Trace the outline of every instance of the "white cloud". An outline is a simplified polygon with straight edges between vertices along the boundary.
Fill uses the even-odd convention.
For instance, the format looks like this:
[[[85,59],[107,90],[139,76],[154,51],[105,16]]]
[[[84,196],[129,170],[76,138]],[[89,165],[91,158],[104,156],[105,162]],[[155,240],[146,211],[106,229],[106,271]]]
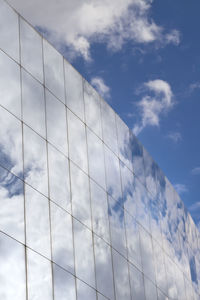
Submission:
[[[188,187],[187,189],[186,185],[178,183],[173,185],[175,189],[179,195],[184,193],[188,192]]]
[[[154,80],[144,83],[143,88],[143,89],[146,93],[146,94],[140,101],[137,105],[141,118],[140,122],[136,124],[135,125],[133,129],[134,134],[138,135],[145,127],[150,126],[159,126],[160,118],[161,115],[168,112],[173,106],[174,104],[173,98],[173,94],[170,86],[167,82],[160,79],[156,79],[158,80]]]
[[[177,45],[179,42],[179,32],[175,29],[168,32],[163,28],[155,23],[150,16],[152,0],[75,0],[71,1],[63,0],[58,1],[52,0],[9,0],[10,3],[30,22],[45,32],[53,43],[59,43],[60,47],[67,45],[70,53],[83,56],[85,60],[91,60],[90,47],[93,41],[106,43],[109,48],[116,51],[121,49],[125,42],[130,41],[137,43],[151,43],[157,41],[164,45],[171,43]]]
[[[97,90],[101,96],[105,99],[109,99],[110,97],[110,88],[105,84],[104,80],[100,77],[95,77],[91,79],[91,83]]]
[[[192,169],[191,172],[192,175],[200,175],[200,167],[196,167]]]
[[[181,141],[182,140],[182,136],[181,133],[176,131],[177,132],[172,132],[167,135],[167,138],[171,139],[174,143],[177,143]]]

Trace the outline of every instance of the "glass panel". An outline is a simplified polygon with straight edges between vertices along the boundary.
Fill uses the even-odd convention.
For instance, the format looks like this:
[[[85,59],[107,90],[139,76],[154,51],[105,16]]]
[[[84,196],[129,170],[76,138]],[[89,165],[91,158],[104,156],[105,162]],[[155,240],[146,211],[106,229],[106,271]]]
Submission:
[[[136,268],[133,265],[129,264],[130,280],[131,289],[131,293],[132,299],[141,300],[146,300],[145,295],[144,287],[144,283],[143,274]],[[147,298],[148,300],[148,297]]]
[[[102,295],[98,293],[98,300],[106,300],[108,298],[106,298]]]
[[[12,60],[5,54],[0,50],[0,105],[4,106],[7,109],[15,115],[20,118],[21,116],[21,99],[20,80],[20,68],[18,64],[17,64]],[[1,15],[1,11],[0,9],[0,13]]]
[[[124,163],[132,172],[133,168],[132,159],[131,144],[130,133],[129,129],[125,123],[120,119],[118,115],[116,115],[117,131],[118,141],[119,157]]]
[[[22,151],[22,131],[21,122],[16,119],[16,118],[1,107],[0,108],[0,118],[1,122],[0,129],[0,164],[7,169],[16,175],[22,178],[23,178],[23,174]]]
[[[150,280],[145,277],[144,276],[145,290],[146,298],[149,300],[157,300],[157,294],[156,287]]]
[[[64,63],[65,71],[66,95],[66,103],[69,109],[73,112],[81,119],[84,121],[84,111],[83,92],[83,83],[82,76],[73,68],[71,64],[69,64],[65,59]]]
[[[25,263],[25,250],[23,246],[7,236],[1,233],[0,234],[0,276],[1,280],[0,289],[0,298],[4,300],[18,299],[22,300],[26,300],[26,286]]]
[[[28,249],[27,250],[27,267],[28,289],[28,299],[31,300],[52,300],[52,277],[51,262],[34,252]]]
[[[139,226],[134,218],[131,216],[125,211],[125,215],[126,233],[127,241],[128,255],[129,261],[133,263],[133,264],[137,266],[141,269],[141,262],[140,243],[139,230]]]
[[[111,251],[110,246],[107,245],[102,239],[97,237],[98,236],[94,236],[94,240],[95,258],[96,271],[97,289],[99,291],[110,299],[114,299],[114,295],[113,276],[112,268]]]
[[[87,133],[88,151],[89,169],[89,173],[92,178],[105,189],[105,169],[104,158],[103,145],[102,141],[87,128]]]
[[[51,209],[51,218],[52,240],[52,251],[53,261],[57,263],[57,264],[73,273],[74,271],[74,260],[73,251],[72,228],[72,222],[71,215],[70,215],[62,209],[52,202],[50,203]]]
[[[118,153],[117,134],[115,116],[115,114],[113,110],[106,102],[102,100],[101,102],[102,118],[103,137],[103,139],[104,141],[115,154],[119,154]]]
[[[66,107],[59,101],[47,90],[46,91],[46,100],[47,122],[47,138],[49,142],[53,144],[62,152],[67,155],[68,154],[67,135]]]
[[[22,19],[20,17],[20,27],[21,57],[21,64],[35,77],[42,82],[43,82],[43,69],[42,48],[42,39],[40,35],[28,24]]]
[[[68,211],[71,212],[70,192],[69,179],[69,170],[68,159],[58,151],[52,146],[48,143],[48,148],[49,170],[49,182],[50,194],[50,198],[54,201],[59,205]]]
[[[150,235],[141,227],[140,228],[140,232],[141,250],[142,264],[144,273],[153,281],[155,281],[155,273],[154,260],[152,244],[152,240]]]
[[[168,297],[165,295],[157,288],[158,300],[168,300]]]
[[[93,227],[93,231],[103,238],[103,239],[109,243],[110,243],[109,224],[108,214],[108,210],[107,195],[103,189],[102,189],[95,183],[91,180],[90,182],[91,194],[91,203],[92,211]]]
[[[100,97],[98,94],[89,83],[85,80],[84,81],[84,94],[85,110],[85,114],[86,122],[87,126],[91,128],[95,133],[95,134],[101,138],[102,138],[101,116],[100,101]]]
[[[141,183],[143,183],[144,186],[146,182],[145,179],[144,163],[143,154],[144,149],[142,145],[138,140],[133,134],[132,131],[130,131],[131,147],[132,152],[133,168],[134,173],[139,179]]]
[[[132,208],[129,204],[128,210],[131,214],[136,215],[136,217],[139,223],[149,232],[150,232],[150,226],[149,209],[148,205],[149,203],[148,194],[146,189],[140,181],[135,177],[134,186],[134,190],[133,197],[134,201],[132,204]],[[136,213],[135,211],[136,209]]]
[[[24,122],[37,132],[44,137],[46,137],[45,116],[44,90],[43,86],[30,75],[27,72],[22,70],[22,92],[23,114],[23,118]]]
[[[24,171],[25,181],[32,186],[45,195],[48,196],[48,184],[47,167],[47,163],[46,142],[42,138],[26,126],[24,124]]]
[[[6,170],[0,167],[0,208],[1,206],[0,213],[0,230],[4,232],[18,240],[23,243],[25,238],[24,235],[24,193],[23,182],[13,175]]]
[[[120,202],[122,200],[121,181],[120,177],[119,160],[106,146],[104,147],[105,151],[105,160],[106,172],[107,190],[110,195],[118,201]]]
[[[0,48],[2,49],[17,61],[19,61],[19,31],[18,20],[18,16],[11,7],[9,7],[7,3],[5,1],[1,0],[0,1],[0,29],[1,27],[0,34]]]
[[[122,191],[124,207],[131,213],[135,216],[136,214],[136,202],[134,198],[134,176],[132,172],[128,169],[124,163],[120,162],[121,179],[122,183]]]
[[[48,199],[27,185],[25,185],[26,213],[26,242],[29,247],[45,256],[50,259],[51,258],[50,243],[50,235],[49,212],[49,203]]]
[[[67,109],[68,123],[69,144],[69,155],[70,157],[80,168],[86,172],[88,172],[87,151],[86,140],[86,136],[85,125],[72,113],[68,110]]]
[[[126,241],[125,231],[124,216],[124,211],[122,207],[114,200],[110,197],[108,199],[109,208],[109,212],[110,226],[111,236],[112,246],[122,254],[126,257],[127,256]]]
[[[56,265],[54,263],[53,267],[54,281],[54,300],[76,300],[75,284],[75,280],[74,276],[60,268]]]
[[[166,255],[165,256],[165,260],[166,272],[167,278],[168,290],[168,294],[169,298],[176,299],[178,298],[177,290],[174,275],[174,271],[176,266],[175,265],[170,258]]]
[[[63,57],[45,40],[43,40],[44,50],[44,66],[45,80],[45,84],[49,90],[51,90],[54,94],[57,97],[64,103],[65,103],[64,82],[63,61]]]
[[[128,269],[128,265],[126,260],[119,254],[114,250],[113,251],[113,264],[114,270],[115,286],[116,296],[116,300],[127,300],[131,299],[130,290],[129,280]]]
[[[70,162],[71,183],[72,195],[72,206],[73,216],[74,216],[83,223],[87,226],[91,228],[91,212],[90,201],[89,184],[89,180],[88,176],[72,163]]]
[[[146,185],[147,189],[151,192],[154,197],[157,195],[157,173],[158,167],[150,155],[146,150],[147,149],[143,149],[144,164],[145,170]]]
[[[153,240],[154,250],[155,259],[155,263],[156,279],[157,285],[166,295],[167,293],[167,282],[165,266],[164,261],[163,249]]]
[[[92,240],[92,232],[89,230],[83,225],[74,219],[73,218],[74,230],[74,235],[75,255],[76,275],[81,279],[88,283],[90,285],[94,287],[95,287],[95,281],[94,262],[94,258]],[[85,298],[80,298],[81,300]]]
[[[96,294],[95,290],[90,287],[86,284],[79,280],[77,280],[77,300],[96,300]]]

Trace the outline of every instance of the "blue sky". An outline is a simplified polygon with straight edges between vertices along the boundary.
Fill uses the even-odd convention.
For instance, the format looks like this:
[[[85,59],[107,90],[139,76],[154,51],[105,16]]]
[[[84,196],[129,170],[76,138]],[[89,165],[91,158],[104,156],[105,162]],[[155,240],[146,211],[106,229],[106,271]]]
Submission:
[[[200,42],[198,33],[200,26],[200,20],[199,16],[200,6],[199,0],[164,0],[100,0],[76,0],[72,1],[64,0],[59,1],[49,0],[40,1],[10,0],[11,4],[34,25],[41,30],[87,80],[92,83],[120,116],[135,133],[178,191],[194,219],[200,228],[200,141],[199,137],[200,123],[200,101],[199,97],[200,87]]]

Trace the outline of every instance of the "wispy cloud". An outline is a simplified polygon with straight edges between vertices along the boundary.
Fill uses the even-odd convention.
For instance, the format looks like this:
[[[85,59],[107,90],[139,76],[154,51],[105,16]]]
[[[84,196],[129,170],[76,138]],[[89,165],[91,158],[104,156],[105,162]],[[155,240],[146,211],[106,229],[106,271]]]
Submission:
[[[103,79],[104,78],[99,77],[95,77],[91,79],[91,83],[97,90],[102,97],[107,100],[110,99],[110,89],[105,83]]]
[[[188,190],[187,186],[183,184],[178,183],[173,185],[175,189],[179,195],[184,193],[188,192]]]
[[[143,84],[141,91],[145,92],[144,97],[139,101],[137,105],[141,119],[134,127],[133,130],[134,134],[138,135],[145,127],[150,126],[159,126],[160,120],[160,116],[166,113],[173,107],[174,103],[173,98],[173,94],[170,86],[167,82],[160,79],[149,81]]]
[[[200,82],[197,82],[190,84],[189,88],[190,92],[192,92],[197,89],[200,89]]]
[[[191,212],[195,211],[200,210],[200,202],[195,202],[197,203],[193,203],[189,208],[189,209]]]
[[[182,136],[180,132],[176,131],[177,132],[171,132],[167,135],[167,139],[168,138],[174,142],[175,143],[177,143],[181,141],[182,140]]]
[[[192,169],[191,172],[192,175],[200,175],[200,167],[196,167]]]
[[[59,1],[51,0],[22,0],[8,0],[17,10],[35,26],[41,29],[48,37],[52,41],[65,48],[68,47],[68,51],[73,55],[81,55],[86,60],[91,60],[91,54],[90,49],[93,42],[102,42],[107,44],[108,48],[114,51],[119,51],[128,40],[135,44],[146,44],[156,42],[162,46],[170,43],[176,45],[180,42],[180,33],[175,29],[168,31],[161,26],[157,25],[150,15],[151,8],[153,0],[79,0],[67,1],[63,0]]]

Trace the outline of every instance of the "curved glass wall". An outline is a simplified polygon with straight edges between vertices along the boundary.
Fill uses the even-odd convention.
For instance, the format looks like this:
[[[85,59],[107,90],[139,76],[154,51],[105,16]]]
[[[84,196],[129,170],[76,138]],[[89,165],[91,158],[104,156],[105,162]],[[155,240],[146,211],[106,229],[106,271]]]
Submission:
[[[193,300],[200,299],[200,234],[193,221],[171,184],[137,139],[110,106],[105,102],[82,76],[39,34],[4,1],[0,0],[0,167],[0,299],[9,300],[140,300]]]

